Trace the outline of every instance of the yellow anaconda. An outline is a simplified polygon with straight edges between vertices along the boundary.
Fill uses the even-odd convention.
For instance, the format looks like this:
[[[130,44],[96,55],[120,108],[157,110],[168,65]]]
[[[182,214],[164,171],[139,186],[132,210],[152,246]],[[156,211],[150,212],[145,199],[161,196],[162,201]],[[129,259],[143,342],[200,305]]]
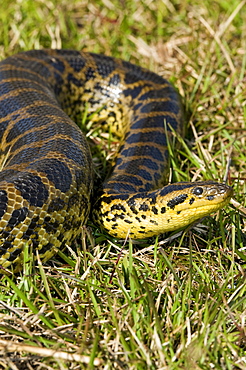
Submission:
[[[0,199],[0,265],[4,268],[18,269],[21,264],[23,249],[27,242],[33,246],[34,255],[37,248],[41,257],[46,260],[52,256],[58,248],[70,243],[77,235],[82,224],[86,222],[90,209],[93,184],[93,172],[91,156],[86,140],[78,127],[69,117],[75,118],[85,109],[101,122],[114,127],[116,131],[123,125],[125,138],[119,152],[112,175],[104,184],[93,207],[94,219],[112,235],[118,238],[130,237],[134,239],[143,238],[182,227],[206,215],[219,209],[228,203],[233,192],[229,186],[211,181],[195,183],[176,183],[161,188],[167,160],[167,142],[166,131],[181,129],[182,113],[178,95],[175,90],[165,79],[151,72],[124,61],[105,56],[69,50],[33,50],[9,57],[0,63],[0,126],[1,148]]]

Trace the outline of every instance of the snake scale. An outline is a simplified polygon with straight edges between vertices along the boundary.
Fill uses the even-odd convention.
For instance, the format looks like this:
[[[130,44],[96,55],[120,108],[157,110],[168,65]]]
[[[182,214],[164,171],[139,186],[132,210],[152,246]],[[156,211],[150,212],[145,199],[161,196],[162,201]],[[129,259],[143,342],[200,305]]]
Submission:
[[[0,126],[1,148],[0,199],[0,267],[14,271],[21,269],[23,249],[27,244],[32,245],[34,256],[37,249],[41,258],[46,261],[61,247],[75,239],[89,215],[91,202],[94,220],[114,237],[138,239],[177,229],[219,209],[228,203],[232,195],[232,190],[229,186],[211,181],[194,183],[182,182],[163,186],[164,175],[168,168],[167,140],[172,130],[182,132],[182,111],[178,94],[169,82],[154,73],[125,61],[101,55],[70,50],[52,50],[48,49],[24,52],[7,58],[0,63]],[[86,139],[74,121],[85,109],[98,122],[124,137],[111,175],[98,191],[96,200],[92,201],[93,169],[91,155]]]

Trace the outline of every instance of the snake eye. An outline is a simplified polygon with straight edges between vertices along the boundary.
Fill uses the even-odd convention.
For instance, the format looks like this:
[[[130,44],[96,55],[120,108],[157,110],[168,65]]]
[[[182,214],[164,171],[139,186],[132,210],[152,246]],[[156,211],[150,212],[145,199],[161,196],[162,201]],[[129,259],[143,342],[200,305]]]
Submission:
[[[203,188],[201,187],[195,187],[192,192],[193,194],[199,196],[200,194],[201,196],[203,192]]]

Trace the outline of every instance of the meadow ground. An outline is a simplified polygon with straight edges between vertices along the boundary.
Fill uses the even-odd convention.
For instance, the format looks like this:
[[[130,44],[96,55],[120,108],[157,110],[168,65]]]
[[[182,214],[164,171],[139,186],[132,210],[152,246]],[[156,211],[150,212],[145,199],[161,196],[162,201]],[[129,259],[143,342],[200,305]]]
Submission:
[[[45,265],[37,264],[26,250],[23,271],[17,278],[2,277],[0,281],[0,369],[71,369],[138,369],[195,369],[246,369],[246,299],[245,268],[246,224],[245,220],[246,162],[245,140],[246,86],[245,68],[246,64],[246,1],[154,0],[69,0],[6,0],[1,4],[0,19],[0,60],[19,51],[37,48],[68,48],[102,53],[127,60],[152,70],[169,79],[179,90],[182,96],[186,113],[186,139],[177,138],[180,142],[178,149],[170,146],[172,181],[208,179],[222,180],[226,177],[235,190],[233,203],[224,210],[203,220],[195,227],[149,240],[136,246],[127,241],[125,245],[99,232],[91,222],[82,231],[81,237],[75,245],[60,253]],[[114,150],[109,137],[103,142],[96,132],[90,132],[91,141],[100,146],[103,167]],[[99,166],[95,150],[95,165]]]

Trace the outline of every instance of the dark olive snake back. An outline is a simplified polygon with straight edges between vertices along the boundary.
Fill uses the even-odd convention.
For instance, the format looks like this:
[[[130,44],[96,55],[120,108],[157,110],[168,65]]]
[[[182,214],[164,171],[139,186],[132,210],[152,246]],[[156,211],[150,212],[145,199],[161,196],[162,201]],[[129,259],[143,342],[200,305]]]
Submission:
[[[91,156],[86,140],[78,127],[69,117],[76,118],[85,109],[90,113],[95,113],[94,118],[118,131],[125,132],[125,139],[118,155],[112,176],[103,185],[101,195],[93,206],[94,219],[112,235],[120,238],[128,236],[135,238],[146,237],[181,227],[222,207],[229,202],[232,192],[228,186],[211,182],[189,183],[179,183],[166,186],[160,189],[168,162],[167,141],[166,134],[173,130],[181,132],[182,111],[177,92],[166,80],[151,72],[124,61],[100,55],[67,50],[34,50],[10,57],[0,63],[0,114],[1,162],[2,170],[0,174],[0,266],[16,270],[20,269],[24,245],[28,244],[33,246],[34,254],[37,248],[42,259],[46,260],[52,256],[58,248],[70,243],[78,235],[81,225],[86,222],[90,211],[91,197],[93,186],[93,172]]]

